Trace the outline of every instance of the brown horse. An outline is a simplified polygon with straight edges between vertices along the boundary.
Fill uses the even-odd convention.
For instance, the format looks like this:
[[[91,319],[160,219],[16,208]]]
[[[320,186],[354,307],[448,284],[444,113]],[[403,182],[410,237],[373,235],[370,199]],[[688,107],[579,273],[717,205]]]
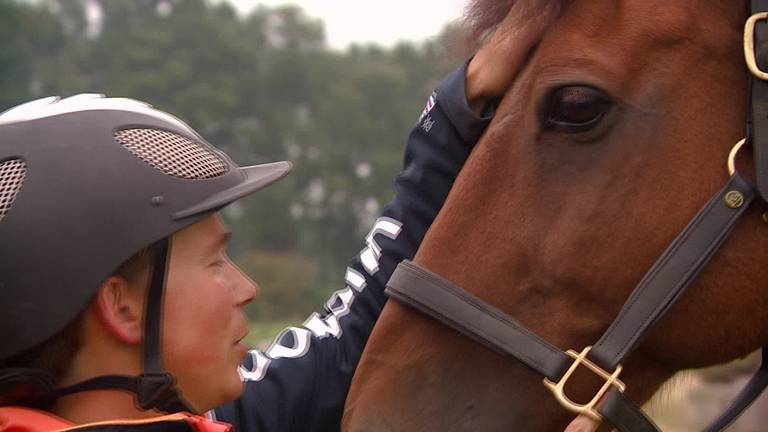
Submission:
[[[503,310],[560,349],[580,349],[595,342],[614,319],[630,292],[674,237],[729,177],[724,163],[732,146],[744,136],[747,75],[742,52],[742,33],[748,7],[732,0],[574,0],[564,2],[559,16],[540,41],[498,107],[496,117],[461,172],[444,207],[423,242],[414,261]],[[343,426],[346,431],[561,431],[573,416],[556,403],[540,376],[398,302],[389,301],[370,339],[347,401]],[[623,366],[628,397],[639,403],[649,398],[675,371],[725,362],[743,356],[768,342],[768,225],[761,221],[762,204],[751,208],[715,257]],[[513,1],[478,0],[473,6],[482,33],[516,12]],[[595,392],[590,378],[579,378],[568,392],[585,401]],[[746,154],[739,164],[750,165]]]

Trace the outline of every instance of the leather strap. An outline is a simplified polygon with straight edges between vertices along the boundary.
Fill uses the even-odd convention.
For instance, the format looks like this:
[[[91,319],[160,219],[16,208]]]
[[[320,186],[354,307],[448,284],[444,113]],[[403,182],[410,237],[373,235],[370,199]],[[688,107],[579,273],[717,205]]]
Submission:
[[[403,261],[396,268],[384,291],[391,297],[416,309],[500,354],[513,357],[551,381],[559,381],[572,361],[570,357],[533,333],[513,318],[484,301],[458,287],[449,281],[409,261]],[[642,411],[620,393],[611,389],[598,409],[605,419],[622,432],[657,432],[658,430]]]
[[[768,385],[768,347],[763,347],[762,354],[761,366],[723,414],[704,430],[707,432],[716,432],[724,430],[748,408],[762,393]]]
[[[558,381],[573,360],[559,349],[536,335],[513,318],[491,305],[455,285],[449,281],[409,261],[403,261],[396,268],[386,286],[385,293],[398,300],[455,329],[465,335],[502,355],[511,356],[522,361],[525,365],[552,381]]]
[[[757,187],[763,199],[768,201],[768,83],[752,75],[751,82],[751,137],[749,141],[752,145],[756,167]],[[761,70],[768,71],[768,25],[764,19],[756,23],[754,35],[754,41],[756,62]],[[751,0],[751,14],[768,11],[768,0]]]
[[[644,413],[644,412],[631,401],[621,392],[614,387],[604,396],[597,408],[598,412],[602,415],[605,421],[621,432],[659,432],[658,427]]]
[[[714,196],[698,213],[675,239],[643,278],[625,303],[616,319],[589,353],[589,358],[606,370],[612,370],[628,356],[647,332],[670,308],[700,272],[729,235],[739,218],[749,206],[754,198],[753,188],[737,172],[719,193]],[[742,204],[735,209],[725,205],[725,197],[734,191],[742,194]]]
[[[667,249],[630,296],[616,319],[590,353],[590,358],[606,371],[613,371],[641,340],[649,328],[664,315],[704,267],[731,232],[735,223],[753,201],[755,196],[754,188],[737,172],[729,181],[699,212]],[[396,299],[417,309],[501,354],[512,356],[552,381],[559,381],[571,361],[564,353],[539,337],[508,315],[443,278],[409,261],[404,261],[396,269],[387,285],[385,292]],[[597,409],[606,422],[623,432],[653,432],[659,430],[642,411],[614,387],[603,398]],[[729,423],[759,395],[768,383],[768,372],[762,369],[716,424]]]

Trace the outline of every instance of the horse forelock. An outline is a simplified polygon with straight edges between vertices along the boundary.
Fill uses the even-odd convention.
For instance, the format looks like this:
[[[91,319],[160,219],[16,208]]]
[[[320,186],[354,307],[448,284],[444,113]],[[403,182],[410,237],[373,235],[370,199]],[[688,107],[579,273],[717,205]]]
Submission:
[[[465,20],[468,24],[471,31],[470,34],[473,40],[478,40],[497,26],[509,12],[512,6],[518,0],[473,0],[470,4],[466,11]]]
[[[494,31],[509,13],[515,4],[524,0],[471,0],[466,7],[463,20],[469,31],[468,35],[472,42],[481,40]],[[678,8],[687,10],[685,23],[693,25],[700,24],[699,20],[701,17],[695,12],[702,7],[702,3],[708,3],[709,8],[720,11],[720,13],[710,15],[732,20],[731,25],[740,28],[743,24],[741,17],[732,13],[739,8],[733,6],[737,2],[718,1],[692,2],[679,2],[661,1],[656,6],[656,18],[663,18],[664,12],[660,9]],[[565,6],[574,1],[559,0]],[[619,1],[616,0],[616,9],[620,9]]]

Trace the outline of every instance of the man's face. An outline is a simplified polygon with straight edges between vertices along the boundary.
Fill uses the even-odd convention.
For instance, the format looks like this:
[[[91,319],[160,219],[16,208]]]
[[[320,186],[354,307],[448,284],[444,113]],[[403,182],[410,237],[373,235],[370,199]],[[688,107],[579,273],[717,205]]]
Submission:
[[[241,272],[226,256],[226,245],[230,235],[218,215],[212,215],[178,232],[172,237],[170,266],[167,282],[164,305],[162,350],[165,368],[175,375],[184,397],[198,411],[208,410],[224,402],[236,399],[242,391],[242,384],[236,369],[249,349],[240,342],[250,328],[243,309],[257,294],[258,286]]]

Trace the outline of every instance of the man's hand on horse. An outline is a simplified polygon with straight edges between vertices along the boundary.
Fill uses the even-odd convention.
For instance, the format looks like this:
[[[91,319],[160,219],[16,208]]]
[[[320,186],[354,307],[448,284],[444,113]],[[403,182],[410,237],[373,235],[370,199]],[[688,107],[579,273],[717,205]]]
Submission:
[[[583,415],[579,415],[567,426],[564,432],[595,432],[598,428],[601,423],[589,417]]]
[[[546,30],[559,14],[560,0],[518,0],[509,13],[475,55],[468,66],[466,78],[466,95],[470,106],[476,114],[482,114],[489,103],[501,98],[521,70],[530,52],[538,44]]]

